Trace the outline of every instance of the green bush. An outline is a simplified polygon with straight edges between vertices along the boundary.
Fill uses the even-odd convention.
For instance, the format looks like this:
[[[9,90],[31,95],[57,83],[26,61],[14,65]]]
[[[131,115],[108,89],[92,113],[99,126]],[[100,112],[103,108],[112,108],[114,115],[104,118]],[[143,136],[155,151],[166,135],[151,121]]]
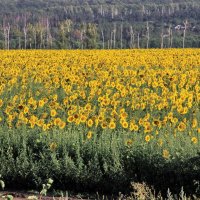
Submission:
[[[183,185],[185,191],[189,194],[195,192],[194,180],[200,181],[200,168],[199,143],[193,144],[189,135],[185,133],[177,133],[176,137],[169,132],[169,137],[164,132],[154,136],[148,143],[144,139],[146,134],[142,133],[133,133],[120,130],[114,132],[106,130],[102,130],[98,133],[94,133],[91,139],[88,139],[86,129],[82,129],[73,127],[61,131],[56,129],[48,132],[42,132],[38,129],[31,130],[27,128],[13,129],[3,126],[0,129],[0,172],[7,188],[24,189],[39,189],[44,182],[50,177],[54,180],[53,188],[78,191],[99,192],[109,193],[128,192],[131,182],[145,182],[150,185],[154,186],[156,190],[166,192],[169,187],[174,192],[179,191]],[[168,158],[163,158],[163,152],[166,148],[169,152]],[[163,139],[163,145],[158,145],[159,139]]]

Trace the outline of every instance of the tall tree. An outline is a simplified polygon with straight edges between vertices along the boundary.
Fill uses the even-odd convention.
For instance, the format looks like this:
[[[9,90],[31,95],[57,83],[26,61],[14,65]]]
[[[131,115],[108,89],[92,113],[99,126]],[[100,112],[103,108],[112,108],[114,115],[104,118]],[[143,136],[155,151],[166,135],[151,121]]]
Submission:
[[[6,22],[6,19],[4,19],[3,24],[4,38],[4,48],[9,50],[10,48],[10,31],[11,27],[9,22]]]
[[[183,38],[183,48],[185,48],[185,43],[186,33],[188,26],[188,20],[185,20],[184,23]]]
[[[148,49],[149,47],[150,34],[149,27],[149,22],[147,20],[146,30],[147,28],[147,34],[146,32],[147,36],[146,34],[147,40],[146,48]]]

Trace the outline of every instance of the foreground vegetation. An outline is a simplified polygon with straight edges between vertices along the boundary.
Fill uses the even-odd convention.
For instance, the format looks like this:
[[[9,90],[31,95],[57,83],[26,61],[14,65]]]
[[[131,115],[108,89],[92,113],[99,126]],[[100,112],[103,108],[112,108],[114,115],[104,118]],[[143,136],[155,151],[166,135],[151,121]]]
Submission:
[[[0,173],[8,188],[22,189],[37,188],[41,186],[47,178],[53,178],[53,188],[68,189],[78,191],[96,191],[108,193],[128,192],[131,183],[145,182],[149,185],[153,185],[157,191],[161,191],[166,194],[168,187],[175,193],[180,192],[182,185],[186,193],[198,193],[197,184],[200,179],[199,174],[200,100],[200,50],[196,49],[178,50],[170,49],[168,50],[130,50],[98,51],[94,50],[80,51],[1,51],[0,58],[0,157]]]
[[[186,134],[178,134],[176,138],[170,135],[156,136],[147,144],[143,139],[143,135],[124,132],[109,132],[105,131],[95,134],[89,141],[84,129],[72,128],[66,131],[54,130],[50,132],[42,132],[38,130],[29,130],[21,128],[17,130],[9,130],[5,128],[1,128],[0,133],[0,143],[1,147],[0,152],[0,164],[2,177],[5,182],[7,188],[16,189],[40,189],[42,184],[50,177],[54,180],[53,189],[72,190],[78,192],[93,192],[97,191],[105,194],[109,193],[118,194],[119,191],[127,193],[131,190],[130,186],[132,182],[145,182],[149,185],[153,185],[156,191],[162,191],[164,195],[170,187],[172,193],[180,192],[182,185],[186,193],[196,193],[197,185],[193,184],[199,180],[200,161],[199,154],[199,144],[194,145],[191,141],[190,136]],[[158,138],[162,139],[166,141],[161,147],[157,142]],[[170,154],[165,150],[170,148]]]

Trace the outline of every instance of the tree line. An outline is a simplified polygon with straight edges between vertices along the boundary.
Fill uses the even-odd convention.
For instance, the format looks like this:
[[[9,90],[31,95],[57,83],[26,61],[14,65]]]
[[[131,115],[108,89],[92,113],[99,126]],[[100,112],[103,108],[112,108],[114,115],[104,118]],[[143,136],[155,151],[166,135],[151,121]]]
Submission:
[[[8,0],[0,0],[0,49],[89,49],[94,48],[98,49],[151,48],[175,48],[200,47],[200,6],[198,1],[183,1],[175,0],[167,1],[151,0],[147,1],[133,0],[116,1],[108,0],[103,1],[85,0],[48,0],[44,1],[40,0],[30,1],[32,0],[18,0],[14,1]]]

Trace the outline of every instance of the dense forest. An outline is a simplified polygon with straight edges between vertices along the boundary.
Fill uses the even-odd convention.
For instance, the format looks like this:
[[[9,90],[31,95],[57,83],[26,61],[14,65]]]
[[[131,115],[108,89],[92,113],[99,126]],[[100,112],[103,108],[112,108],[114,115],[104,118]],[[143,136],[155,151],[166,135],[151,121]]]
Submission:
[[[0,49],[79,49],[85,49],[96,48],[100,49],[131,48],[175,48],[200,47],[200,4],[199,0],[0,0]]]

